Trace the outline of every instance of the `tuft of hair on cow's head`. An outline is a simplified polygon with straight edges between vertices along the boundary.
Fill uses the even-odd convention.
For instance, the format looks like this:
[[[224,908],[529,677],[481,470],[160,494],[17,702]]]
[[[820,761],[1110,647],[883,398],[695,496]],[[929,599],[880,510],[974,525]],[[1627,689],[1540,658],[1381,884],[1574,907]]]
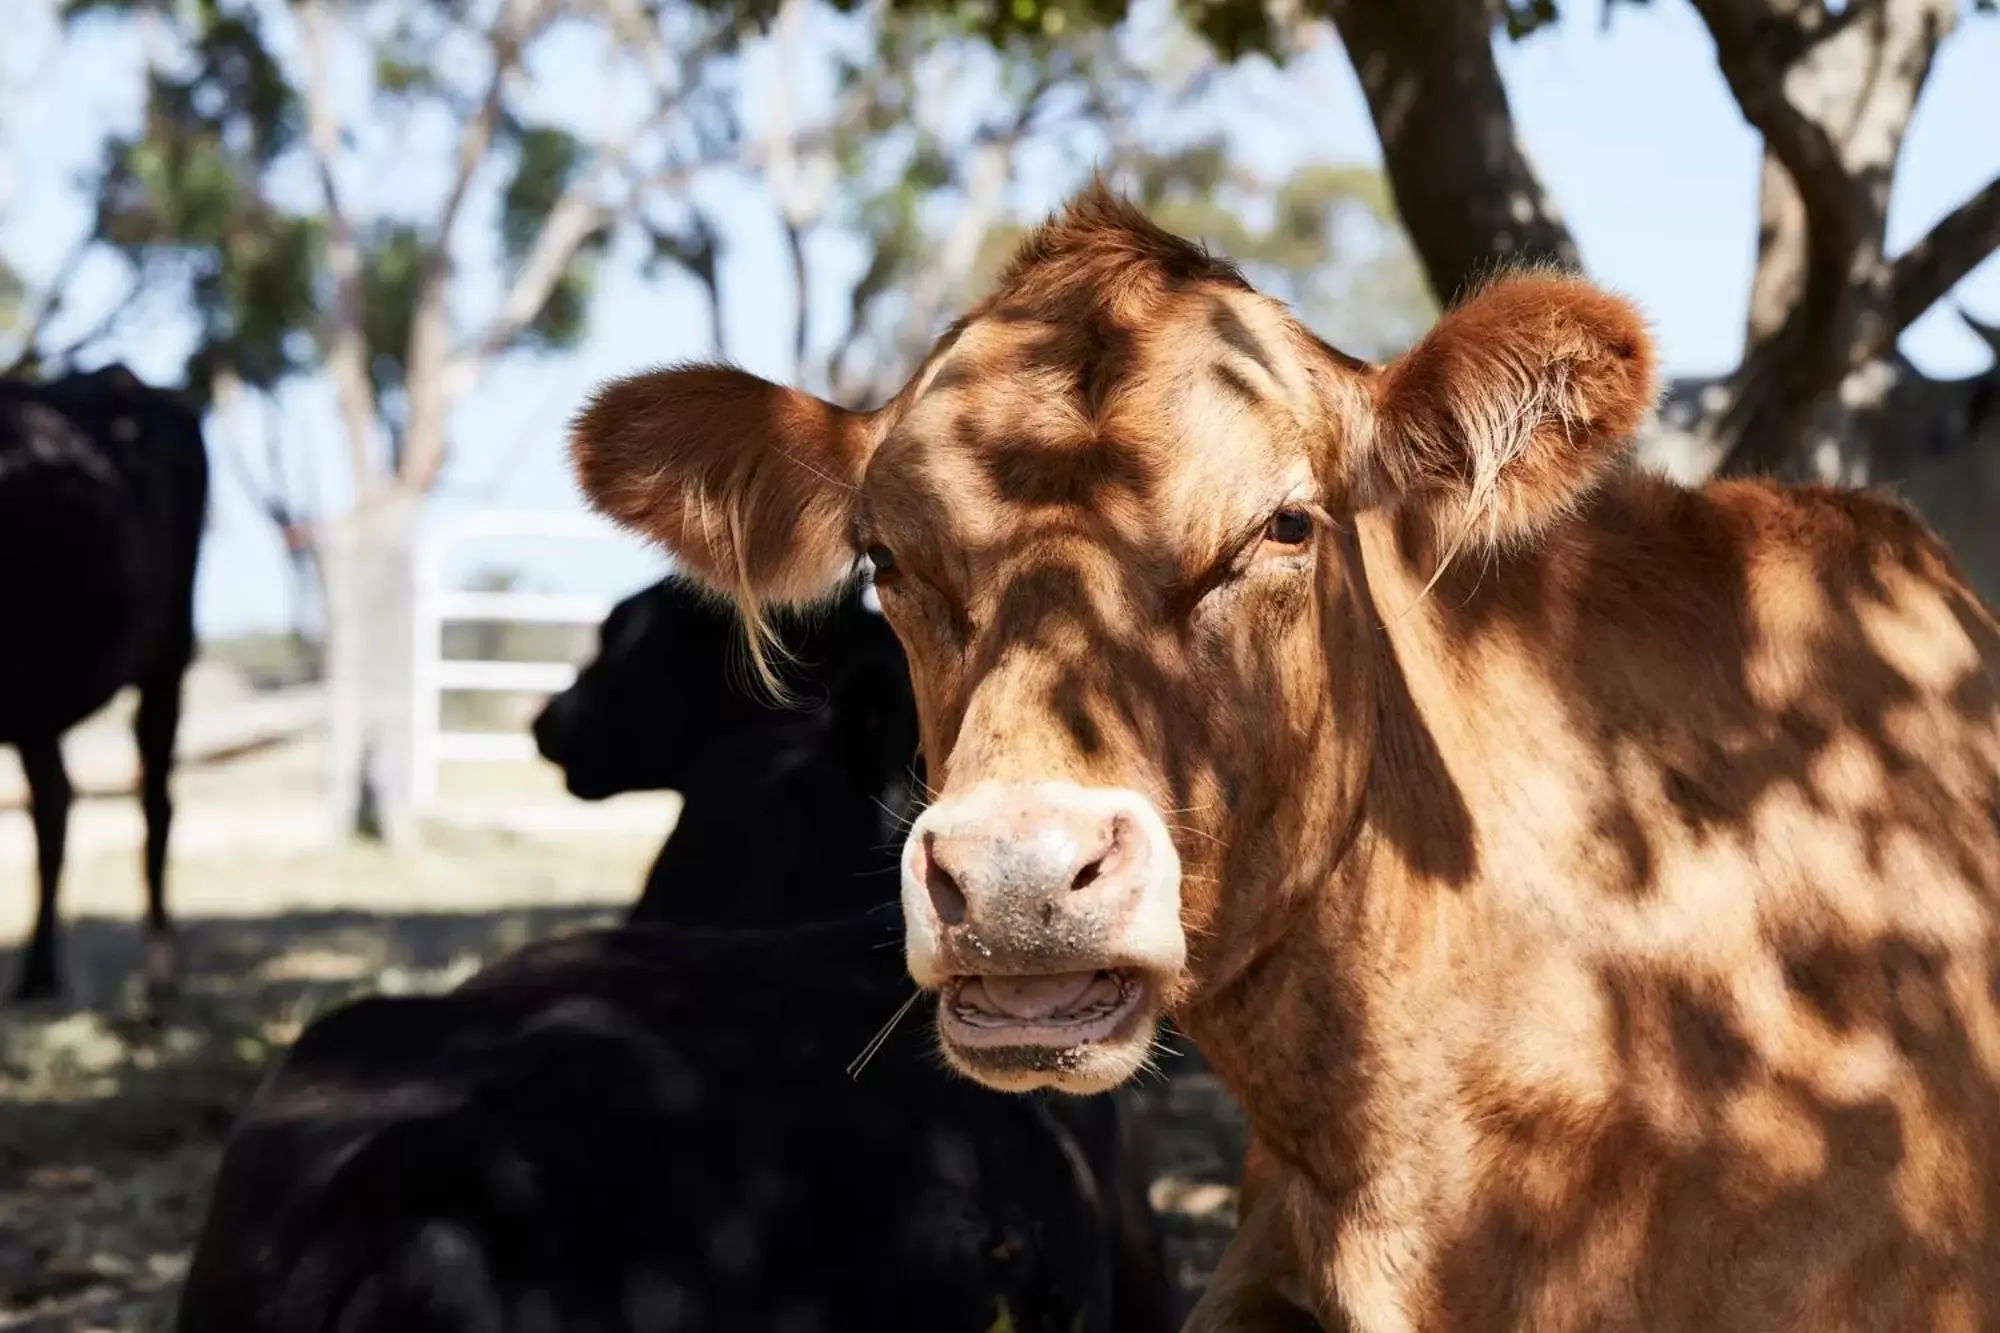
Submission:
[[[767,605],[822,603],[848,585],[864,556],[909,665],[934,801],[909,832],[902,864],[907,960],[917,982],[943,992],[939,1028],[951,1063],[992,1087],[1102,1089],[1142,1067],[1159,1012],[1197,997],[1269,931],[1273,902],[1323,882],[1332,830],[1347,826],[1376,711],[1360,698],[1380,635],[1356,561],[1358,516],[1375,509],[1428,520],[1441,557],[1526,543],[1574,510],[1616,465],[1656,393],[1653,348],[1632,306],[1576,277],[1538,269],[1499,276],[1452,309],[1408,352],[1377,367],[1329,348],[1225,261],[1168,232],[1098,183],[1024,240],[993,291],[946,333],[891,401],[861,413],[723,366],[655,369],[603,387],[575,420],[571,448],[580,483],[597,509],[664,544],[695,579],[736,601],[753,630]]]

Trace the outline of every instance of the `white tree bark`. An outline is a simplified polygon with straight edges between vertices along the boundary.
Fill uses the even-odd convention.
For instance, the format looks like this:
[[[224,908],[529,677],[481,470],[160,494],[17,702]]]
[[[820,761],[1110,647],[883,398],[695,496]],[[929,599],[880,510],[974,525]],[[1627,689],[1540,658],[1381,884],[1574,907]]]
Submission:
[[[327,680],[330,727],[329,773],[334,837],[376,836],[393,846],[407,845],[418,833],[412,805],[411,738],[415,723],[413,618],[415,609],[415,554],[423,497],[398,487],[371,504],[359,506],[326,526],[323,549],[327,605]]]
[[[308,136],[324,197],[336,294],[327,364],[336,390],[354,481],[355,502],[347,515],[325,523],[322,553],[325,593],[331,824],[337,838],[359,833],[402,845],[417,834],[410,744],[418,706],[435,706],[415,699],[413,623],[419,528],[425,502],[448,458],[450,414],[492,358],[512,344],[537,316],[584,242],[637,204],[639,189],[688,178],[698,166],[682,163],[640,177],[633,167],[633,147],[676,115],[710,45],[679,53],[679,78],[673,78],[656,28],[633,4],[604,2],[625,45],[638,47],[658,77],[655,105],[629,135],[597,147],[596,164],[562,198],[544,221],[492,322],[455,349],[449,313],[452,233],[474,174],[491,153],[507,83],[517,76],[524,46],[560,7],[549,0],[506,0],[490,36],[492,67],[480,102],[461,126],[452,182],[428,232],[431,238],[403,362],[409,411],[399,466],[378,447],[380,413],[367,363],[362,254],[336,178],[341,142],[330,69],[342,22],[328,0],[294,0],[306,54]]]

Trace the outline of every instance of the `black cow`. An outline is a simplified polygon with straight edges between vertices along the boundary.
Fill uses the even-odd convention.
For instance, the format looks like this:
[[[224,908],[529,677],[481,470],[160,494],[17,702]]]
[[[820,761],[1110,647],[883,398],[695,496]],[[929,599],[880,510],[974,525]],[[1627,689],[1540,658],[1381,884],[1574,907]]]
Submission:
[[[14,993],[24,999],[60,994],[58,890],[72,792],[59,747],[63,734],[130,684],[140,689],[135,734],[142,769],[147,900],[145,966],[149,989],[156,997],[172,985],[177,971],[165,898],[165,863],[172,812],[169,784],[184,675],[194,654],[193,594],[208,490],[208,467],[198,415],[173,393],[148,387],[121,365],[35,384],[0,379],[0,740],[16,746],[29,784],[39,863],[40,904]]]
[[[1173,1328],[1176,1307],[1146,1189],[1151,1174],[1124,1097],[1009,1097],[972,1085],[938,1064],[921,998],[854,1078],[846,1068],[915,993],[903,969],[894,875],[896,822],[914,777],[915,714],[899,646],[857,594],[822,618],[784,631],[800,707],[771,705],[748,682],[734,617],[672,580],[622,602],[603,626],[601,654],[536,722],[537,742],[583,797],[665,786],[683,792],[685,810],[627,927],[533,946],[490,967],[447,997],[363,999],[309,1026],[232,1134],[181,1300],[181,1333],[290,1333],[294,1330],[764,1330],[1129,1333]]]
[[[825,919],[896,902],[899,837],[921,783],[915,708],[901,646],[882,616],[868,608],[860,589],[813,618],[781,621],[779,666],[793,700],[779,703],[752,682],[736,614],[706,594],[670,577],[618,603],[601,627],[599,652],[569,689],[553,698],[532,726],[541,755],[563,768],[571,793],[594,800],[629,791],[671,789],[682,794],[683,811],[651,870],[630,920],[725,925]]]
[[[890,912],[778,931],[632,926],[531,946],[443,997],[366,998],[310,1025],[232,1134],[181,1298],[180,1333],[380,1333],[865,1331],[869,1333],[1136,1333],[1173,1328],[1173,1303],[1121,1104],[1111,1097],[1001,1096],[941,1069],[920,1002],[854,1078],[846,1068],[914,991],[902,969],[899,920]]]

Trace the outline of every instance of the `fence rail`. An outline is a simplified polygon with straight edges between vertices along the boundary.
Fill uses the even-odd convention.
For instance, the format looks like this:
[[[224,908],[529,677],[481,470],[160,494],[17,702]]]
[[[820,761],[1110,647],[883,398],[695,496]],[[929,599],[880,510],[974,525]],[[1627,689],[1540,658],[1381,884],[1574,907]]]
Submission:
[[[535,757],[534,739],[524,732],[449,731],[443,728],[440,715],[442,696],[446,691],[483,691],[553,695],[574,682],[578,669],[570,662],[457,659],[443,658],[443,627],[450,622],[589,625],[600,622],[615,603],[608,597],[528,592],[459,591],[445,587],[444,565],[451,552],[468,543],[498,538],[612,541],[621,535],[605,521],[587,516],[514,511],[487,511],[463,516],[425,535],[417,560],[413,636],[414,733],[410,747],[412,805],[418,814],[435,807],[440,762],[507,762]]]

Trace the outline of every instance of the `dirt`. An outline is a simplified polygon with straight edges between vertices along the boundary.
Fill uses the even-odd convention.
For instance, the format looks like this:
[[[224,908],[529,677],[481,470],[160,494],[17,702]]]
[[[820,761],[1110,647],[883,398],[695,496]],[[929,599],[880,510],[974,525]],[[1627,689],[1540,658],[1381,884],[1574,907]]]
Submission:
[[[150,1330],[171,1328],[173,1304],[227,1129],[270,1062],[316,1013],[357,993],[439,990],[527,941],[608,922],[629,901],[660,841],[656,831],[545,839],[462,829],[438,832],[416,853],[399,856],[368,848],[212,853],[174,861],[171,881],[214,915],[183,917],[184,996],[159,1024],[140,1019],[132,980],[139,940],[129,915],[88,915],[136,898],[136,868],[123,850],[71,863],[64,899],[85,914],[69,923],[66,958],[72,997],[65,1008],[0,1006],[0,1330]],[[1231,1226],[1242,1133],[1236,1109],[1196,1058],[1138,1092],[1162,1168],[1153,1188],[1176,1274],[1190,1298],[1211,1271]],[[0,979],[11,980],[18,959],[0,949]],[[9,872],[7,894],[27,892],[26,879]]]

